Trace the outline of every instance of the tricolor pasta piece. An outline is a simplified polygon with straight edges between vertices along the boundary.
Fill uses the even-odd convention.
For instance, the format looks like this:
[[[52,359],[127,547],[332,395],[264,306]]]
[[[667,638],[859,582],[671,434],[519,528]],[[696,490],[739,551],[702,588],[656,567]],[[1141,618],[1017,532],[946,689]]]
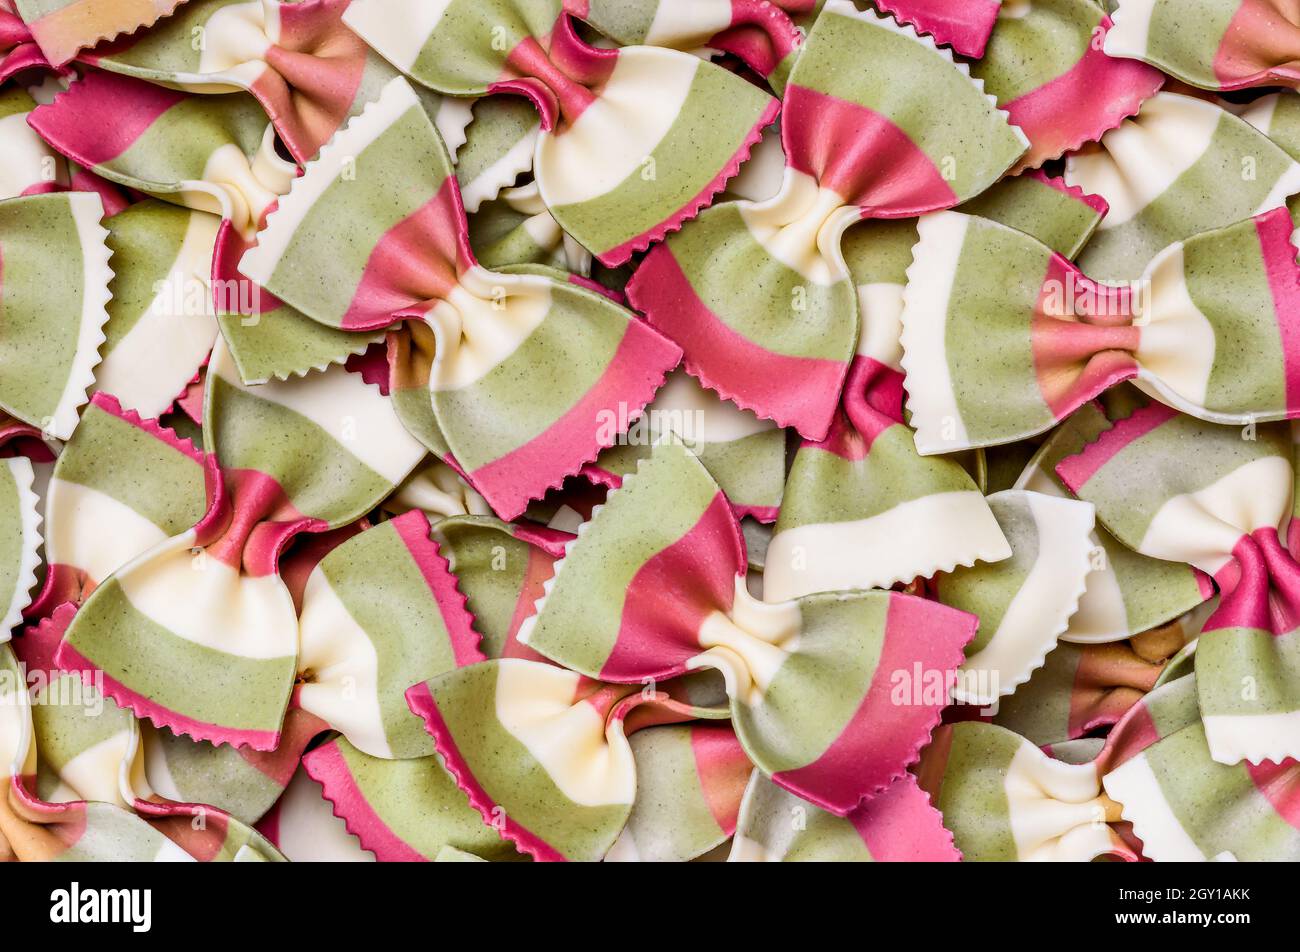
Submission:
[[[84,411],[78,429],[59,455],[46,494],[45,581],[30,613],[44,617],[66,602],[79,604],[113,572],[157,544],[197,523],[204,513],[204,453],[155,421],[122,408],[109,394],[97,393]]]
[[[628,734],[643,727],[727,716],[726,707],[700,707],[693,703],[689,683],[652,685],[602,683],[549,663],[505,657],[458,669],[411,688],[407,695],[412,711],[421,716],[448,771],[483,821],[534,859],[545,861],[592,861],[602,859],[616,843],[629,819],[637,794],[637,770]]]
[[[110,73],[93,71],[31,114],[30,123],[47,143],[80,165],[120,185],[229,220],[248,239],[262,226],[266,215],[297,174],[297,165],[277,154],[275,132],[256,102],[245,94],[201,96]],[[108,113],[122,116],[107,135],[100,135],[99,118]]]
[[[843,817],[824,811],[771,782],[759,771],[754,771],[742,802],[739,822],[729,858],[730,862],[953,862],[962,859],[953,842],[953,836],[943,825],[941,816],[910,774],[901,777],[876,796]]]
[[[491,272],[477,263],[469,247],[464,212],[446,151],[410,86],[399,77],[386,87],[382,96],[333,140],[294,185],[240,264],[240,272],[326,327],[369,333],[405,321],[402,331],[390,334],[390,387],[398,414],[425,445],[459,470],[503,517],[514,518],[534,499],[591,460],[618,433],[601,424],[609,414],[636,415],[681,356],[677,347],[602,295],[546,274]],[[319,280],[318,261],[333,262],[328,280]],[[322,223],[349,220],[346,231]]]
[[[1115,27],[1106,38],[1104,50],[1109,56],[1130,58],[1152,64],[1185,83],[1207,89],[1226,91],[1258,86],[1300,86],[1300,62],[1294,49],[1300,33],[1295,10],[1288,4],[1269,0],[1119,0],[1114,13]]]
[[[1101,136],[1138,111],[1142,102],[1157,92],[1165,79],[1159,71],[1143,64],[1110,58],[1102,50],[1101,42],[1112,26],[1110,18],[1091,0],[1017,0],[1004,6],[982,57],[970,67],[972,75],[984,81],[986,91],[995,96],[1012,121],[1029,138],[1030,149],[1019,165],[1033,169]]]
[[[26,24],[33,39],[50,65],[61,66],[76,56],[79,51],[92,47],[102,41],[149,26],[172,13],[185,0],[13,0],[14,6]]]
[[[1029,237],[997,223],[951,211],[928,216],[921,222],[901,321],[908,402],[920,452],[931,454],[1010,442],[1046,431],[1091,399],[1122,380],[1134,380],[1144,392],[1184,412],[1223,424],[1283,419],[1300,411],[1294,366],[1300,358],[1294,327],[1300,307],[1300,276],[1289,213],[1280,209],[1175,243],[1156,255],[1136,283],[1112,285],[1093,280],[1057,253]]]
[[[291,594],[278,574],[279,554],[299,532],[321,532],[350,524],[390,493],[420,460],[424,450],[403,429],[388,399],[340,366],[291,383],[268,383],[253,389],[242,386],[226,348],[218,342],[206,376],[205,434],[208,510],[194,527],[167,538],[113,573],[94,592],[74,618],[58,654],[59,664],[91,678],[102,672],[106,694],[154,723],[190,737],[266,750],[275,748],[297,669],[297,617]]]
[[[981,192],[999,178],[1024,151],[1026,141],[962,65],[909,29],[840,0],[832,0],[820,13],[785,90],[781,135],[787,164],[781,189],[772,199],[721,203],[647,255],[627,288],[629,300],[686,352],[686,369],[724,397],[814,441],[826,438],[853,352],[863,324],[840,242],[845,229],[861,218],[904,218],[955,205]]]
[[[1218,763],[1280,761],[1300,752],[1300,666],[1300,590],[1300,567],[1279,541],[1279,532],[1290,519],[1294,478],[1292,444],[1286,427],[1260,425],[1246,440],[1237,429],[1204,423],[1155,403],[1122,420],[1081,453],[1057,464],[1057,472],[1072,492],[1096,505],[1099,520],[1122,542],[1145,555],[1193,565],[1214,578],[1221,592],[1219,606],[1205,622],[1196,650],[1200,709],[1210,750]]]
[[[1163,92],[1146,101],[1138,114],[1104,135],[1099,145],[1067,157],[1064,176],[1067,183],[1103,197],[1109,203],[1109,212],[1077,260],[1086,273],[1110,281],[1137,279],[1155,255],[1172,243],[1282,206],[1288,197],[1300,190],[1300,164],[1243,120],[1213,103],[1182,94]]]
[[[340,21],[349,0],[306,0],[297,3],[274,0],[189,0],[175,15],[148,32],[128,37],[82,56],[83,60],[110,71],[193,92],[224,94],[242,90],[251,94],[274,125],[291,156],[304,163],[349,119],[375,98],[397,72]],[[425,101],[431,115],[439,112],[439,98],[431,95]],[[465,119],[462,110],[456,109],[458,117],[448,125],[449,132]],[[195,44],[194,36],[202,36],[203,43]]]
[[[1086,588],[1065,632],[1060,636],[1063,641],[1091,644],[1119,641],[1160,626],[1191,611],[1211,596],[1214,589],[1208,576],[1194,568],[1144,556],[1120,542],[1101,525],[1096,525],[1092,534],[1094,549]],[[1015,483],[1015,488],[1056,495],[1069,493],[1055,471],[1056,464],[1077,453],[1112,425],[1101,406],[1095,401],[1083,405],[1058,426],[1033,455]]]
[[[343,21],[400,70],[424,86],[455,97],[514,92],[531,100],[541,114],[543,131],[537,140],[533,168],[544,202],[563,228],[604,264],[617,265],[696,215],[735,173],[761,131],[777,115],[778,103],[734,74],[677,50],[640,46],[600,51],[581,42],[560,0],[529,4],[514,0],[485,5],[476,0],[455,0],[433,7],[415,0],[352,0]]]
[[[899,671],[905,683],[914,666],[946,672],[960,663],[960,648],[973,636],[974,617],[907,595],[886,592],[828,593],[774,603],[759,602],[747,591],[744,543],[730,506],[699,460],[682,446],[662,442],[579,531],[535,615],[524,622],[520,642],[586,676],[622,684],[669,678],[704,668],[722,672],[736,733],[752,761],[779,784],[841,815],[903,773],[936,720],[944,699],[928,697],[919,684],[900,692]]]
[[[584,470],[590,479],[615,488],[650,451],[660,435],[671,432],[682,439],[700,459],[727,496],[738,516],[750,516],[768,524],[776,519],[781,505],[785,478],[786,434],[770,421],[761,420],[723,400],[681,371],[675,371],[638,420],[630,421],[615,443]]]
[[[104,206],[96,193],[35,194],[0,201],[0,257],[4,268],[0,278],[0,323],[5,329],[0,346],[0,410],[59,439],[69,439],[78,422],[78,409],[85,403],[104,336],[111,271],[101,218]]]
[[[1094,513],[1089,503],[1025,490],[1008,490],[988,497],[988,503],[1011,549],[1011,557],[998,562],[955,569],[937,576],[932,585],[940,602],[976,615],[981,620],[976,637],[966,648],[966,660],[956,674],[952,695],[957,702],[988,707],[1023,684],[1056,646],[1078,604],[1091,568]]]
[[[1051,758],[1029,741],[1001,727],[976,721],[941,726],[925,753],[919,771],[922,788],[929,792],[965,861],[1088,861],[1104,856],[1130,861],[1139,859],[1136,851],[1112,825],[1120,820],[1120,806],[1105,796],[1099,766],[1094,763],[1070,764]]]

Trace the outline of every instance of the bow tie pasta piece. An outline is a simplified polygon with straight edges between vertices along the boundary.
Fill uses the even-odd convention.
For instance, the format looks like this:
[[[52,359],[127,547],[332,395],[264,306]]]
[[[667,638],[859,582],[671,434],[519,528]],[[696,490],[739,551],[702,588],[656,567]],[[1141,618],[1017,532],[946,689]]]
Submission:
[[[636,416],[680,357],[679,349],[605,296],[546,274],[492,272],[477,263],[469,247],[466,224],[449,157],[409,85],[399,77],[386,87],[381,98],[334,139],[294,185],[240,264],[240,271],[276,296],[331,328],[368,332],[406,321],[389,354],[394,403],[404,422],[436,453],[458,469],[503,517],[514,518],[534,499],[588,463],[618,432],[605,421]],[[327,276],[318,271],[322,259],[334,263]]]
[[[471,96],[510,92],[528,97],[541,113],[543,130],[537,140],[533,169],[544,201],[562,227],[606,265],[617,265],[699,213],[733,176],[766,125],[777,116],[778,102],[727,70],[676,50],[640,46],[597,50],[579,40],[561,2],[526,3],[517,0],[485,5],[476,0],[456,0],[433,7],[414,0],[353,0],[343,19],[387,60],[422,85],[448,95]]]
[[[945,672],[957,665],[976,621],[971,616],[906,595],[885,592],[833,593],[777,603],[760,603],[745,589],[746,559],[740,529],[726,499],[698,459],[681,446],[662,442],[580,530],[533,617],[524,622],[519,638],[526,646],[589,677],[629,685],[709,668],[723,673],[735,730],[751,759],[779,784],[841,814],[903,772],[935,722],[944,699],[926,696],[920,685],[906,704],[898,704],[896,672],[914,667]]]
[[[625,684],[605,684],[551,664],[507,657],[465,667],[412,687],[406,695],[413,711],[421,716],[447,768],[482,819],[524,852],[541,861],[591,861],[603,858],[616,843],[629,819],[637,791],[637,770],[628,735],[640,727],[706,718],[725,719],[726,707],[701,708],[691,703],[689,684],[668,682],[661,689]]]
[[[1132,823],[1134,834],[1142,840],[1144,856],[1158,862],[1200,862],[1227,856],[1242,862],[1296,862],[1300,855],[1300,831],[1297,827],[1297,812],[1300,808],[1300,763],[1291,758],[1276,762],[1224,764],[1212,760],[1204,724],[1194,721],[1181,729],[1150,732],[1154,742],[1107,773],[1103,782],[1108,795],[1121,805],[1123,818]],[[1182,691],[1195,695],[1194,675],[1169,685],[1164,691]]]
[[[1206,89],[1225,91],[1261,86],[1300,86],[1300,63],[1295,50],[1300,31],[1296,7],[1282,0],[1119,0],[1114,11],[1115,26],[1106,37],[1104,49],[1107,55],[1144,61],[1189,84]]]
[[[1288,418],[1300,405],[1290,366],[1300,360],[1300,342],[1292,331],[1300,305],[1300,276],[1288,212],[1280,209],[1170,245],[1153,259],[1138,282],[1122,285],[1100,284],[1035,239],[993,222],[949,211],[925,217],[921,223],[905,299],[902,336],[910,409],[920,452],[930,454],[1009,442],[1042,433],[1115,383],[1133,378],[1145,392],[1187,413],[1225,425]]]
[[[1109,204],[1108,214],[1077,260],[1086,273],[1100,280],[1119,281],[1138,278],[1154,256],[1170,244],[1277,208],[1300,189],[1300,164],[1245,121],[1213,103],[1177,93],[1162,92],[1145,102],[1138,115],[1102,136],[1100,143],[1067,157],[1064,177],[1068,184],[1102,196]]]
[[[249,239],[297,174],[296,164],[279,156],[275,146],[275,132],[253,98],[241,93],[213,96],[200,96],[97,70],[78,80],[52,102],[33,111],[30,122],[45,141],[77,163],[118,184],[231,221]],[[106,114],[123,116],[110,135],[99,135],[99,118]]]
[[[59,662],[89,678],[102,671],[107,694],[157,724],[195,738],[268,750],[275,747],[296,671],[298,625],[293,600],[278,573],[279,554],[296,533],[333,530],[353,522],[391,492],[420,460],[424,450],[404,432],[388,399],[340,366],[302,380],[246,388],[240,383],[228,353],[219,342],[207,372],[205,429],[208,511],[194,527],[164,540],[120,569],[99,586],[77,614],[59,650]]]
[[[29,29],[31,35],[50,65],[61,66],[77,55],[79,51],[95,46],[101,41],[153,25],[156,21],[173,13],[185,0],[59,0],[13,0],[16,10]]]
[[[954,844],[966,861],[1088,861],[1105,856],[1136,862],[1138,854],[1111,825],[1120,820],[1120,806],[1105,795],[1097,763],[1072,764],[1052,759],[1026,739],[995,725],[972,721],[939,727],[920,767],[921,787],[930,791],[946,827],[953,832]]]
[[[1210,750],[1218,763],[1279,761],[1300,751],[1300,567],[1279,541],[1279,531],[1292,515],[1293,449],[1286,427],[1261,425],[1249,441],[1236,429],[1204,423],[1154,403],[1118,423],[1080,453],[1057,464],[1057,472],[1074,494],[1095,504],[1099,518],[1120,541],[1146,556],[1191,564],[1215,579],[1221,594],[1219,606],[1206,621],[1196,649],[1200,706]]]
[[[1113,24],[1092,0],[1019,0],[1004,7],[982,58],[971,65],[971,75],[983,81],[986,90],[997,98],[1012,122],[1027,135],[1031,147],[1019,167],[1033,168],[1096,139],[1139,110],[1141,103],[1156,93],[1165,80],[1159,71],[1139,63],[1109,58],[1099,44]]]
[[[962,858],[954,846],[952,834],[942,826],[942,818],[910,773],[894,781],[890,786],[843,817],[824,811],[771,782],[761,771],[754,771],[746,790],[729,862],[956,862]]]
[[[1070,642],[1092,644],[1119,641],[1160,626],[1192,610],[1213,594],[1213,584],[1207,575],[1192,567],[1144,556],[1120,542],[1101,525],[1096,525],[1092,534],[1094,548],[1085,590],[1061,640]],[[1014,487],[1063,497],[1069,491],[1056,472],[1055,466],[1069,456],[1075,455],[1112,425],[1101,406],[1094,401],[1083,405],[1057,427],[1029,461]]]
[[[104,208],[98,195],[81,192],[25,196],[0,201],[0,258],[5,264],[0,280],[0,324],[5,328],[0,347],[0,409],[58,439],[69,439],[78,422],[78,410],[86,401],[107,319],[108,284],[112,277],[105,228],[99,223]]]
[[[787,164],[780,192],[765,201],[735,201],[716,206],[648,255],[628,286],[629,299],[660,330],[684,347],[687,370],[724,397],[817,441],[826,436],[860,331],[861,319],[842,249],[843,231],[860,218],[903,218],[958,204],[993,184],[1024,153],[1025,139],[952,55],[894,22],[836,0],[824,7],[797,61],[785,93],[781,135]]]

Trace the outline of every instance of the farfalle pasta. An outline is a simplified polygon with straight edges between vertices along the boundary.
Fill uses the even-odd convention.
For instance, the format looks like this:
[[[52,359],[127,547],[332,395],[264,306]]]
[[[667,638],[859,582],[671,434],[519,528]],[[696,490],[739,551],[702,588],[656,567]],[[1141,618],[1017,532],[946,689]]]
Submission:
[[[60,664],[89,676],[102,671],[107,694],[151,721],[197,739],[236,743],[264,751],[276,746],[296,671],[297,625],[294,603],[276,569],[280,553],[294,534],[329,530],[353,521],[393,490],[417,463],[424,451],[403,429],[388,399],[340,366],[295,385],[271,383],[253,390],[243,385],[219,343],[206,376],[204,467],[207,487],[207,512],[193,527],[167,538],[117,570],[96,588],[74,617],[57,656]],[[208,673],[197,677],[206,689],[195,690],[195,664]],[[141,650],[152,660],[143,667],[133,658]]]
[[[1221,424],[1284,419],[1296,413],[1289,365],[1295,358],[1292,326],[1300,280],[1289,212],[1282,208],[1178,242],[1158,253],[1135,284],[1112,285],[1092,280],[1073,264],[1027,235],[993,222],[955,212],[936,213],[921,221],[902,317],[903,366],[918,450],[930,454],[1009,442],[1043,432],[1115,383],[1134,379],[1145,392],[1186,413]]]
[[[781,190],[769,200],[721,203],[651,252],[628,285],[629,299],[653,325],[683,346],[686,369],[724,397],[812,440],[824,440],[862,327],[855,292],[840,249],[843,232],[860,218],[903,218],[954,205],[990,186],[1022,155],[1026,141],[982,88],[949,54],[896,22],[833,0],[820,12],[784,92],[781,132],[787,168]],[[947,122],[934,107],[938,102],[961,103],[959,124]],[[850,57],[861,57],[861,71],[846,69]],[[929,78],[925,85],[903,78],[923,74]]]
[[[1155,255],[1174,242],[1281,207],[1300,187],[1300,168],[1291,156],[1241,119],[1212,102],[1173,92],[1161,92],[1145,102],[1137,115],[1101,137],[1101,141],[1066,158],[1064,181],[1107,200],[1109,212],[1077,260],[1086,273],[1104,281],[1136,280]]]
[[[1116,27],[1106,39],[1104,49],[1109,56],[1131,58],[1150,63],[1182,81],[1201,88],[1227,91],[1256,86],[1300,86],[1300,68],[1295,45],[1300,29],[1296,9],[1284,0],[1179,0],[1119,0],[1114,11]]]
[[[600,294],[548,275],[488,271],[477,263],[470,248],[459,194],[444,147],[410,86],[399,77],[388,85],[380,99],[345,129],[295,183],[239,266],[242,274],[323,324],[344,330],[369,331],[407,320],[404,339],[390,343],[391,391],[396,412],[427,447],[458,468],[501,516],[515,517],[535,498],[592,459],[602,446],[602,415],[639,412],[680,357],[679,348]],[[348,233],[321,228],[319,222],[365,210],[364,242],[356,220]],[[317,282],[313,264],[323,258],[336,262],[333,281]],[[539,370],[543,364],[565,369],[560,381]]]
[[[683,447],[664,442],[594,516],[567,552],[535,616],[526,621],[518,639],[529,647],[588,676],[618,683],[669,678],[703,667],[722,672],[737,733],[753,761],[778,783],[841,814],[895,778],[910,760],[938,711],[921,692],[902,708],[890,700],[892,671],[915,662],[942,669],[954,664],[973,631],[974,618],[907,595],[885,592],[835,593],[779,602],[760,602],[746,590],[744,544],[726,500],[698,460]],[[867,739],[860,731],[875,709],[892,708],[890,736]],[[678,596],[665,605],[656,593],[663,585]],[[664,518],[667,499],[677,499],[672,520]],[[831,677],[838,685],[832,693],[817,687]]]
[[[1205,622],[1196,648],[1200,712],[1210,750],[1219,763],[1279,761],[1297,753],[1295,676],[1292,592],[1298,564],[1278,538],[1291,516],[1293,451],[1286,427],[1260,426],[1254,438],[1246,441],[1238,430],[1203,423],[1155,403],[1122,420],[1079,453],[1057,464],[1057,472],[1073,492],[1097,506],[1098,517],[1117,538],[1144,555],[1192,564],[1214,578],[1220,592],[1219,606]]]
[[[1277,0],[113,0],[0,0],[0,861],[879,862],[1300,861],[1300,519],[1300,250],[1300,106],[1291,40],[1300,20]]]

